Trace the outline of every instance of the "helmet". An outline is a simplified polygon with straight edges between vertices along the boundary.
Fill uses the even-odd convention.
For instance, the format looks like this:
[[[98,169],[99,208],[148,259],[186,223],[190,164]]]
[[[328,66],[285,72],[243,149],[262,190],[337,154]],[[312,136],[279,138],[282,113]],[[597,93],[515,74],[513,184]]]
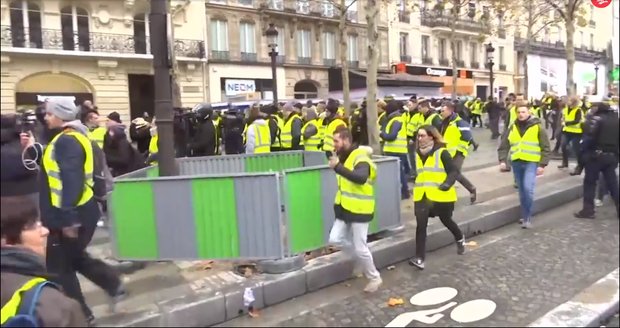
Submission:
[[[192,111],[195,115],[197,119],[201,119],[202,120],[206,119],[214,117],[213,116],[213,109],[212,109],[210,104],[206,103],[200,103],[193,107]]]

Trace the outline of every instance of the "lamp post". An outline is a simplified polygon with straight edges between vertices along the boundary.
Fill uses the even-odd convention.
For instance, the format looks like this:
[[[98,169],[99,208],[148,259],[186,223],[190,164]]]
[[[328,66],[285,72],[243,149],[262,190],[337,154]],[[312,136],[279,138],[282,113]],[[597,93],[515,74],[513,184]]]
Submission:
[[[268,29],[264,32],[267,38],[267,42],[270,49],[269,55],[271,58],[271,63],[273,86],[273,99],[274,105],[278,105],[277,85],[277,81],[276,62],[278,54],[277,47],[278,32],[273,23],[270,23]]]
[[[494,94],[494,82],[493,65],[494,67],[493,57],[494,49],[491,42],[490,42],[486,45],[487,61],[487,66],[489,70],[490,88],[490,94],[492,98]]]
[[[594,95],[598,95],[598,73],[600,61],[600,57],[596,56],[594,60],[595,79],[594,81],[595,85],[594,86]]]

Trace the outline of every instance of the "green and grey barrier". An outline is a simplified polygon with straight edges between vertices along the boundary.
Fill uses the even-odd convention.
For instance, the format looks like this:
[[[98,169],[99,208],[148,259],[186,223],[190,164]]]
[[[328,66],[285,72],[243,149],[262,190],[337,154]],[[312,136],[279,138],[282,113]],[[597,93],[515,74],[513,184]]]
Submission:
[[[321,152],[292,151],[253,155],[233,155],[176,159],[181,175],[170,177],[159,177],[156,165],[115,178],[115,187],[110,199],[111,237],[114,252],[119,259],[135,261],[217,259],[279,259],[326,246],[333,218],[333,202],[337,186],[334,172],[327,167],[325,154]],[[371,223],[369,234],[400,226],[399,168],[398,159],[378,156],[375,160],[377,168],[375,219]]]

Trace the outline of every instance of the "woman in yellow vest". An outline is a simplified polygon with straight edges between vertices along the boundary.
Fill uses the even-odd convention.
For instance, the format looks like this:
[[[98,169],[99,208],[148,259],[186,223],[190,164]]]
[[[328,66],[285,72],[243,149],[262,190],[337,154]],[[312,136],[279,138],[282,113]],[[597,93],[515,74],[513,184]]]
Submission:
[[[506,171],[507,167],[506,162],[510,160],[516,184],[518,188],[522,214],[520,221],[523,229],[531,227],[532,210],[534,202],[534,190],[537,175],[541,175],[549,161],[550,143],[546,131],[542,125],[540,119],[531,115],[527,107],[524,105],[519,106],[517,120],[508,128],[508,132],[503,135],[498,151],[498,155],[500,163],[500,170]]]
[[[47,272],[45,265],[46,247],[49,231],[40,221],[38,210],[35,202],[27,196],[17,196],[15,197],[2,197],[0,207],[1,212],[2,264],[2,295],[1,322],[2,326],[9,325],[14,327],[21,326],[28,327],[22,322],[18,322],[16,316],[21,310],[27,314],[32,308],[33,315],[41,327],[87,327],[88,323],[78,302],[65,295],[58,286],[49,282],[42,275]],[[34,298],[36,291],[40,290],[39,298]],[[25,303],[29,297],[33,297],[32,301]]]
[[[463,234],[452,218],[455,204],[457,200],[457,195],[454,185],[458,172],[438,130],[431,125],[423,125],[418,131],[417,138],[416,169],[417,171],[413,190],[414,210],[417,224],[416,229],[416,255],[408,262],[420,270],[424,269],[425,255],[425,247],[428,221],[430,217],[438,216],[443,224],[454,236],[457,246],[457,254],[462,255],[465,251]]]
[[[307,151],[320,151],[319,146],[321,142],[321,137],[319,133],[319,125],[321,122],[317,119],[317,115],[316,111],[312,108],[307,108],[305,112],[305,118],[306,122],[302,128],[302,133],[304,149]]]
[[[585,116],[582,111],[579,105],[579,99],[576,97],[571,97],[568,102],[568,106],[564,107],[562,114],[563,119],[562,138],[562,142],[561,146],[562,152],[562,164],[557,167],[560,168],[568,168],[569,154],[569,146],[572,146],[572,151],[575,157],[579,155],[579,146],[582,136],[582,125],[585,120]]]

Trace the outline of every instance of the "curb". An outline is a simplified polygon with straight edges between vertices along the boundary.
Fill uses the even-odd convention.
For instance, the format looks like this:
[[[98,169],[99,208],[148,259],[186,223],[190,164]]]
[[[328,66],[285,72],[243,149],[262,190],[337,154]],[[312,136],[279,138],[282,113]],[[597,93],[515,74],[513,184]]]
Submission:
[[[245,282],[225,290],[214,293],[196,292],[184,297],[146,305],[144,309],[129,313],[119,313],[104,317],[97,321],[97,326],[191,326],[202,327],[215,325],[248,313],[243,306],[243,296],[245,288],[251,288],[255,297],[254,308],[259,310],[349,279],[353,264],[341,251],[311,260],[303,269],[278,275],[266,274],[250,278]],[[496,229],[505,225],[515,223],[520,216],[520,207],[517,194],[497,198],[493,201],[459,209],[455,214],[471,219],[458,223],[466,237],[479,234]],[[415,249],[414,236],[416,231],[405,232],[369,243],[377,269],[382,269],[411,257]],[[539,186],[534,203],[534,214],[546,211],[577,199],[581,197],[582,191],[581,179],[566,178]],[[444,226],[428,227],[427,253],[455,243],[451,234]]]
[[[599,327],[602,321],[618,312],[619,304],[619,279],[620,267],[610,273],[582,291],[570,300],[560,305],[532,323],[527,327]],[[606,300],[592,299],[601,297],[601,293]],[[611,296],[610,292],[614,293]]]

